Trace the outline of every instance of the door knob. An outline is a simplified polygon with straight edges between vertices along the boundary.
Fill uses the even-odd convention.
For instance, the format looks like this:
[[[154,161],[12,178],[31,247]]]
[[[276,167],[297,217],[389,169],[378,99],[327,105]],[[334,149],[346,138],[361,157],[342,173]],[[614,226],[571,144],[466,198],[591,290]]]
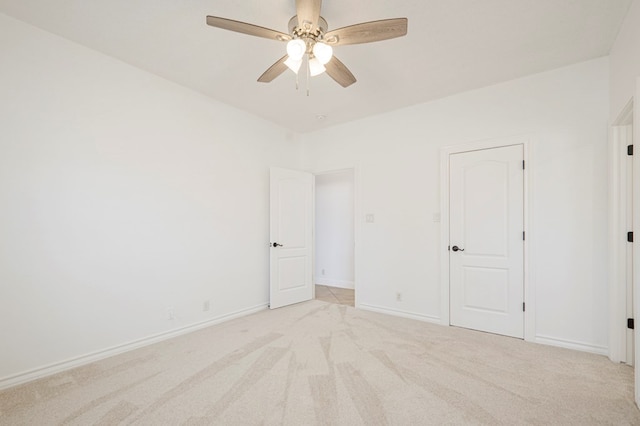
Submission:
[[[283,245],[276,242],[275,242],[271,245],[274,247],[276,247],[283,246]]]
[[[458,248],[460,247],[454,245],[452,248],[452,251],[456,252],[459,251],[464,251],[464,249]]]

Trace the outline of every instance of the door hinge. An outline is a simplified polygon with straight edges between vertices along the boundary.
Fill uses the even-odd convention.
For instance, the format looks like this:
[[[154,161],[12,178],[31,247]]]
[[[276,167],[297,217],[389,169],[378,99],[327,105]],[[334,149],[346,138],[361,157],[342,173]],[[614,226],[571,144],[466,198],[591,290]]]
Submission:
[[[632,156],[633,154],[633,145],[628,145],[627,148],[627,155]]]
[[[634,329],[634,319],[632,318],[628,318],[627,321],[627,328],[630,329]]]
[[[522,168],[524,171],[525,167],[525,162],[523,159],[522,164]]]
[[[525,231],[523,231],[522,236],[523,242],[525,239]]]
[[[633,242],[633,232],[628,232],[627,235],[627,242]]]
[[[522,309],[524,313],[525,311],[525,302],[522,303]]]

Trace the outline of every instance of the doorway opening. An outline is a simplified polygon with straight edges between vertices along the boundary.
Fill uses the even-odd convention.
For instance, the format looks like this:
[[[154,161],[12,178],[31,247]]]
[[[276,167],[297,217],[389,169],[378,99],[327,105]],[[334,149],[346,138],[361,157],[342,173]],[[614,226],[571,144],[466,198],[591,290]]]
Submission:
[[[318,174],[315,177],[315,240],[314,273],[315,295],[316,299],[332,303],[355,307],[355,194],[354,169],[348,169]]]
[[[612,361],[634,365],[634,335],[628,320],[633,318],[634,300],[633,282],[634,278],[634,250],[632,242],[638,237],[633,235],[634,223],[634,176],[633,155],[639,155],[634,151],[633,140],[633,101],[629,101],[612,128],[612,135],[610,149],[610,167],[611,171],[610,190],[610,250],[611,254],[610,277],[610,349],[609,357]]]

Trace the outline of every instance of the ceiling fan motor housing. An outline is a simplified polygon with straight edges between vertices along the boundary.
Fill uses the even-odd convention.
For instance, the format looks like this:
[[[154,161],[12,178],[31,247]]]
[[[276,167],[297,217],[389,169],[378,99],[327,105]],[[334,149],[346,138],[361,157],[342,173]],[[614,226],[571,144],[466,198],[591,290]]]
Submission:
[[[315,42],[322,41],[324,35],[328,29],[328,25],[326,21],[323,17],[319,17],[317,26],[314,29],[311,24],[307,22],[303,22],[301,26],[298,20],[298,16],[296,15],[291,18],[288,25],[289,33],[295,38],[303,39],[307,44],[308,51],[310,52]]]

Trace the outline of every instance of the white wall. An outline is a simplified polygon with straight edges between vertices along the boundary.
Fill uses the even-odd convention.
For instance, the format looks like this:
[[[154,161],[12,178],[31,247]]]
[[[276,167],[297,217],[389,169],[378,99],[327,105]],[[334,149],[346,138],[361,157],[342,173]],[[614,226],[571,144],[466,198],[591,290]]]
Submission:
[[[315,179],[315,191],[316,195],[315,216],[315,284],[354,289],[354,175],[353,170],[339,172],[317,175]]]
[[[356,252],[358,297],[361,307],[436,321],[440,320],[440,256],[445,245],[441,244],[439,224],[431,218],[440,211],[439,151],[441,147],[515,135],[527,135],[531,142],[530,162],[532,181],[529,195],[532,231],[529,235],[531,269],[528,274],[535,292],[535,334],[538,341],[604,353],[608,344],[607,269],[607,127],[609,96],[608,58],[602,58],[343,125],[308,135],[304,143],[307,169],[328,170],[357,165],[360,211],[375,214],[375,223],[365,223],[362,216],[355,225],[361,230]],[[396,291],[403,294],[402,301],[396,301]]]
[[[610,103],[610,117],[612,122],[617,118],[631,98],[633,97],[635,92],[636,78],[640,76],[640,0],[634,0],[628,12],[610,53],[610,88],[611,92]]]
[[[294,137],[278,127],[105,56],[36,29],[0,14],[0,241],[0,388],[14,375],[202,321],[265,306],[268,301],[268,166],[298,167],[300,155]],[[177,319],[167,320],[166,307],[174,307]],[[203,312],[203,301],[210,300],[211,310]]]

